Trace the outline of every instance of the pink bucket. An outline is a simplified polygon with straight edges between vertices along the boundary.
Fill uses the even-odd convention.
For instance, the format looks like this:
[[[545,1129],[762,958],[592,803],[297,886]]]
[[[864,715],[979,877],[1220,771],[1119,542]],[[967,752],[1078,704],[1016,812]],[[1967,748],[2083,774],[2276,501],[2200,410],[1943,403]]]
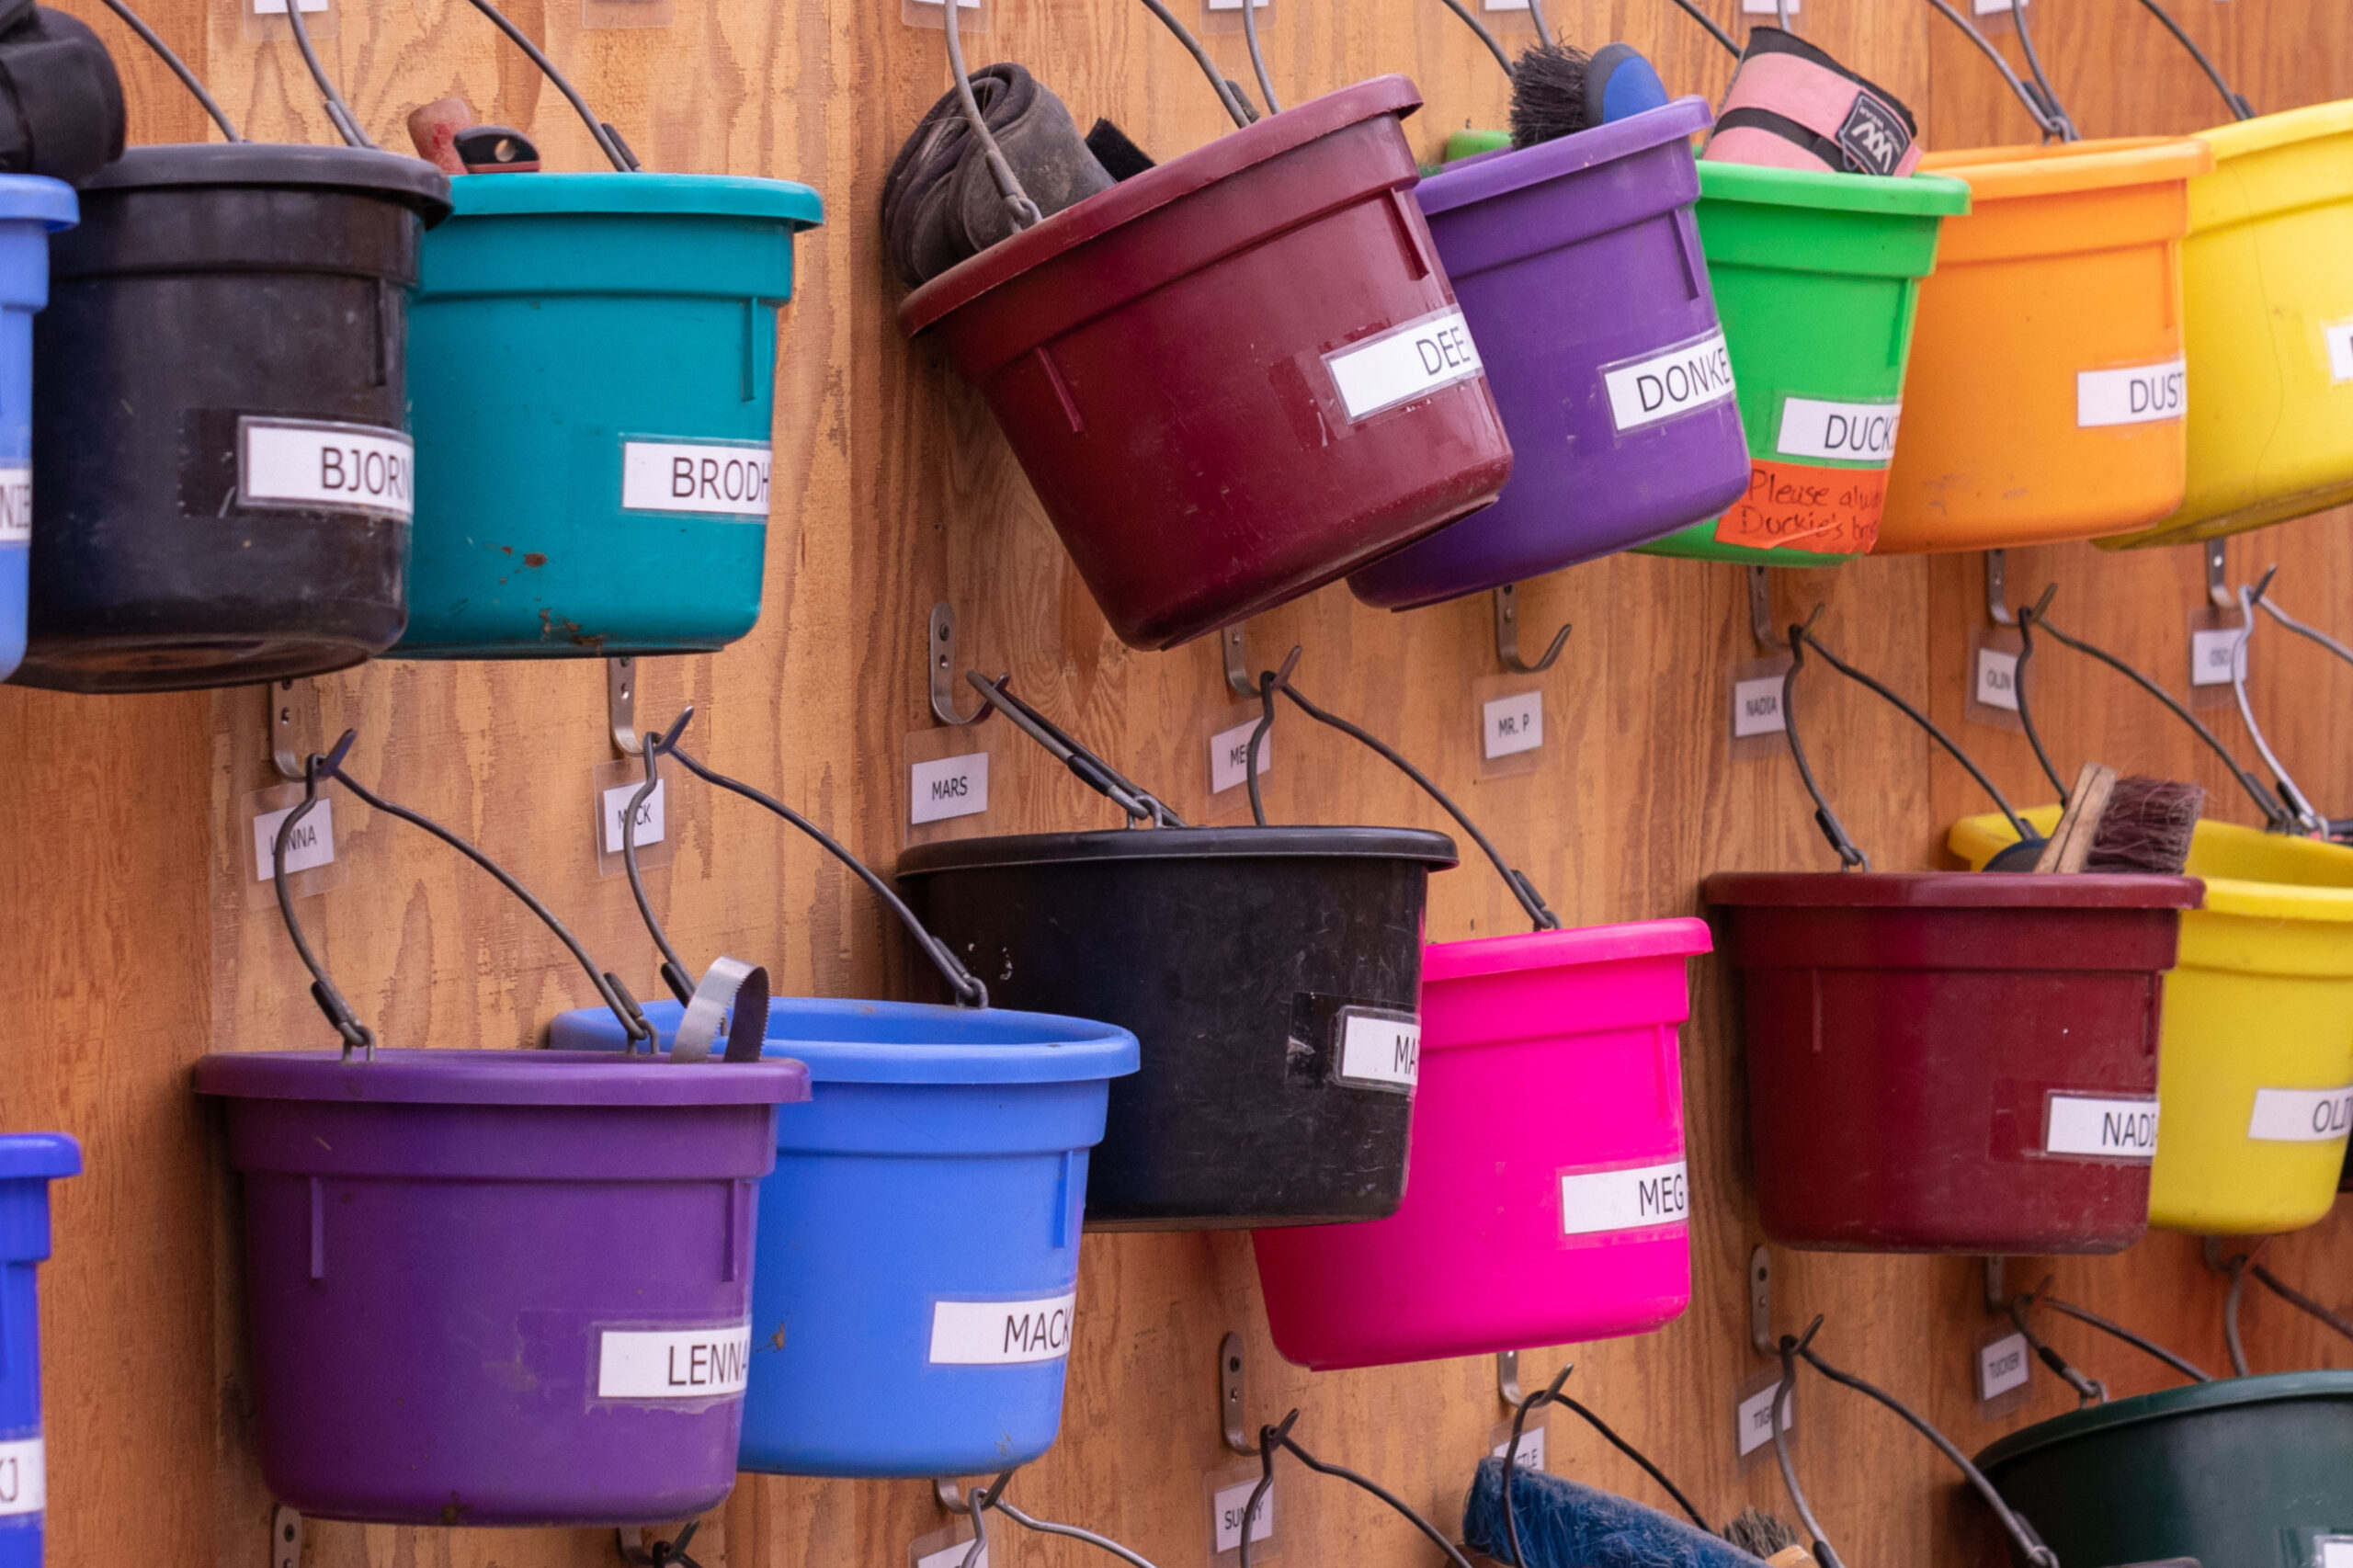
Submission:
[[[1681,918],[1428,945],[1423,958],[1421,1057],[1404,1200],[1392,1218],[1359,1223],[1256,1231],[1252,1239],[1275,1345],[1289,1361],[1316,1369],[1353,1368],[1580,1342],[1651,1331],[1677,1316],[1690,1301],[1688,1214],[1677,1030],[1689,1011],[1686,958],[1711,950],[1708,926]]]

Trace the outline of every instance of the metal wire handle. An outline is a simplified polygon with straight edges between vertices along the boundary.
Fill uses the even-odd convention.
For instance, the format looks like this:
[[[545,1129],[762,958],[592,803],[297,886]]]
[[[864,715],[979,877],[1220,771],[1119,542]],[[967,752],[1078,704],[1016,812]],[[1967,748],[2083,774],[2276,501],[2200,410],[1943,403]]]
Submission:
[[[1197,36],[1181,22],[1162,0],[1142,0],[1147,8],[1173,33],[1207,75],[1219,100],[1237,127],[1245,127],[1257,118],[1255,106],[1224,76]]]
[[[1027,193],[995,140],[977,103],[962,54],[958,16],[960,0],[943,0],[943,19],[946,48],[961,107],[970,131],[980,144],[1014,230],[1023,231],[1042,221],[1042,211]]]
[[[2033,39],[2027,15],[2029,0],[2012,0],[2012,14],[2022,48],[2045,105],[2057,123],[2063,142],[2073,142],[2080,140],[2080,133],[2062,104],[2045,70]]]
[[[324,97],[325,112],[346,145],[376,151],[376,144],[365,134],[325,71],[316,52],[301,14],[301,0],[285,0],[286,13],[306,67]]]
[[[2160,1361],[2196,1382],[2212,1382],[2212,1377],[2192,1362],[2149,1339],[2097,1313],[2049,1294],[2047,1278],[2040,1288],[2012,1300],[2011,1317],[2024,1330],[2026,1309],[2038,1302],[2113,1336]],[[2105,1398],[2104,1387],[2099,1398]]]
[[[2233,88],[2208,55],[2155,0],[2141,0],[2142,5],[2155,17],[2191,56],[2222,97],[2236,119],[2243,121],[2256,118],[2256,112],[2247,99]]]
[[[1249,55],[1263,98],[1270,114],[1279,114],[1282,109],[1263,53],[1254,12],[1260,0],[1241,0],[1241,11]]]
[[[1694,0],[1671,0],[1674,4],[1701,27],[1722,47],[1737,60],[1744,55],[1743,48],[1731,33],[1700,9]]]
[[[1134,824],[1183,827],[1183,820],[1156,796],[1130,780],[1042,715],[1039,710],[1009,691],[1009,673],[990,683],[976,671],[968,671],[966,679],[988,699],[1014,725],[1065,766],[1080,780],[1120,805]]]
[[[1262,743],[1271,728],[1274,714],[1273,693],[1279,689],[1310,717],[1358,741],[1393,765],[1440,805],[1487,856],[1538,930],[1561,929],[1562,922],[1526,875],[1511,866],[1479,827],[1429,778],[1397,751],[1365,730],[1316,706],[1292,685],[1290,678],[1302,656],[1302,646],[1294,645],[1279,671],[1262,671],[1260,685],[1262,716],[1251,733],[1245,762],[1245,776],[1255,823],[1261,828],[1267,824],[1257,778],[1257,759]]]
[[[1274,1482],[1274,1460],[1279,1451],[1288,1451],[1313,1471],[1345,1480],[1368,1492],[1410,1521],[1441,1551],[1454,1568],[1472,1568],[1464,1554],[1421,1514],[1377,1483],[1347,1468],[1317,1460],[1290,1437],[1290,1430],[1302,1413],[1294,1407],[1279,1424],[1261,1426],[1259,1452],[1262,1461],[1262,1478],[1253,1491],[1245,1508],[1240,1526],[1239,1568],[1251,1568],[1251,1529],[1257,1509]]]
[[[2078,139],[2073,127],[2054,103],[2045,103],[2038,89],[2022,81],[1989,39],[1947,0],[1927,0],[1930,5],[1954,25],[1986,56],[2022,104],[2046,141],[2053,139],[2071,141]],[[2014,13],[2021,18],[2021,34],[2024,39],[2023,7],[2014,0]]]
[[[994,1509],[1033,1532],[1077,1540],[1120,1559],[1134,1568],[1155,1568],[1150,1562],[1125,1546],[1107,1537],[1073,1526],[1035,1518],[1013,1505],[1003,1494],[1014,1472],[1009,1471],[999,1474],[988,1488],[974,1488],[968,1494],[965,1506],[973,1524],[974,1538],[962,1561],[961,1568],[976,1568],[986,1543],[984,1512]]]
[[[612,125],[595,117],[583,97],[538,46],[489,0],[472,0],[472,5],[510,39],[559,90],[585,123],[597,145],[620,173],[638,172],[641,166]]]
[[[1637,1464],[1669,1494],[1700,1530],[1717,1534],[1680,1488],[1654,1463],[1582,1403],[1561,1392],[1575,1366],[1572,1362],[1564,1366],[1548,1387],[1533,1392],[1516,1405],[1513,1424],[1501,1462],[1501,1492],[1511,1568],[1525,1568],[1525,1555],[1516,1517],[1514,1484],[1517,1457],[1529,1415],[1546,1404],[1559,1404],[1579,1415],[1613,1446]]]
[[[1495,36],[1461,0],[1441,0],[1442,4],[1470,28],[1479,40],[1493,54],[1509,80],[1516,80],[1516,72],[1509,55]]]
[[[2274,752],[2254,713],[2245,690],[2249,644],[2256,623],[2253,608],[2268,588],[2278,569],[2275,564],[2253,588],[2244,585],[2236,591],[2243,621],[2240,634],[2233,645],[2232,686],[2235,706],[2261,759],[2273,777],[2276,790],[2298,831],[2325,838],[2331,832],[2329,822],[2316,811]]]
[[[318,786],[322,779],[333,778],[368,806],[422,829],[462,853],[523,902],[561,940],[588,975],[603,1001],[621,1025],[633,1051],[637,1041],[652,1040],[652,1031],[635,1002],[614,974],[599,971],[579,941],[545,904],[478,848],[432,820],[377,795],[343,770],[343,764],[356,741],[356,730],[347,729],[329,754],[308,756],[304,765],[304,799],[281,822],[273,846],[273,881],[281,916],[301,960],[313,977],[312,996],[344,1041],[346,1060],[358,1048],[371,1061],[376,1036],[358,1021],[313,949],[295,914],[285,871],[286,852],[294,828],[318,803]]]
[[[2077,1392],[2080,1408],[2107,1402],[2109,1395],[2105,1383],[2084,1373],[2036,1335],[2027,1315],[2027,1308],[2034,1298],[2030,1294],[2012,1299],[2008,1307],[2008,1315],[2019,1334],[2046,1366]]]
[[[212,96],[182,60],[143,19],[122,0],[104,0],[111,11],[156,54],[188,90],[231,143],[244,141]]]
[[[1819,1313],[1800,1337],[1782,1336],[1778,1347],[1783,1373],[1777,1386],[1768,1418],[1778,1467],[1785,1487],[1812,1541],[1813,1554],[1821,1568],[1844,1568],[1813,1512],[1798,1479],[1786,1437],[1784,1413],[1796,1383],[1796,1356],[1806,1350],[1824,1322]]]

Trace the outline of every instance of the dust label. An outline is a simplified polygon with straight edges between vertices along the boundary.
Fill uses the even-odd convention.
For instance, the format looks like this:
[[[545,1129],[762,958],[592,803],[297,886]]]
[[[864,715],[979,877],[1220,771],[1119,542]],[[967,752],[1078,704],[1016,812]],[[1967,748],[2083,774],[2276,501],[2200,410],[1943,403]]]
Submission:
[[[2332,382],[2353,381],[2353,323],[2347,323],[2324,329]]]
[[[1351,424],[1483,373],[1483,364],[1461,311],[1449,307],[1384,334],[1349,345],[1326,356],[1324,361]]]
[[[1990,647],[1977,649],[1975,695],[1981,704],[2011,711],[2019,710],[2016,681],[2019,654]]]
[[[1014,1365],[1062,1359],[1069,1353],[1075,1298],[1074,1292],[1050,1298],[1011,1301],[937,1301],[934,1307],[928,1361],[934,1365]]]
[[[2159,1104],[2153,1098],[2124,1098],[2052,1094],[2048,1100],[2045,1153],[2097,1157],[2143,1162],[2153,1160],[2156,1146]]]
[[[1792,397],[1785,399],[1777,449],[1784,456],[1886,465],[1892,460],[1901,408],[1900,403],[1856,403]]]
[[[642,780],[607,788],[601,792],[603,852],[609,855],[625,853],[624,812],[643,785]],[[665,834],[665,801],[666,780],[657,779],[654,789],[637,811],[634,833],[636,846],[641,850],[664,841]]]
[[[1529,690],[1491,699],[1483,705],[1483,755],[1489,760],[1540,749],[1543,744],[1543,710],[1541,690]]]
[[[2179,358],[2156,365],[2077,373],[2077,421],[2080,427],[2097,427],[2181,419],[2185,415],[2186,359]]]
[[[748,1324],[699,1329],[648,1331],[606,1330],[600,1335],[597,1398],[618,1400],[699,1400],[740,1396],[747,1386],[750,1335]]]
[[[289,875],[332,863],[335,858],[332,799],[323,796],[295,827],[288,844],[285,866]],[[259,814],[253,819],[253,837],[256,882],[273,881],[276,839],[282,824],[298,808],[292,806]]]
[[[0,466],[0,545],[29,543],[32,528],[32,470],[28,464]]]
[[[1776,675],[1734,682],[1733,700],[1733,730],[1735,739],[1784,733],[1786,726],[1781,702],[1784,677]]]
[[[242,416],[239,421],[239,504],[251,508],[351,511],[409,519],[414,510],[412,441],[401,431],[353,424]]]
[[[989,754],[982,751],[910,765],[910,823],[915,825],[984,812],[988,809]]]
[[[1572,1236],[1685,1223],[1689,1214],[1689,1190],[1686,1162],[1680,1159],[1666,1164],[1560,1176],[1563,1233]]]
[[[2029,1346],[2023,1334],[2014,1333],[1982,1347],[1979,1352],[1978,1364],[1981,1401],[1990,1402],[2003,1394],[2025,1386],[2029,1381],[2031,1373]]]
[[[0,1443],[0,1517],[40,1513],[45,1508],[46,1497],[44,1439],[39,1437]]]
[[[1773,1410],[1779,1385],[1773,1383],[1741,1400],[1736,1406],[1737,1453],[1744,1457],[1773,1440]],[[1780,1412],[1780,1430],[1784,1433],[1794,1431],[1794,1411],[1797,1391],[1793,1387]]]
[[[1347,1007],[1341,1013],[1341,1037],[1337,1076],[1344,1082],[1412,1090],[1417,1081],[1421,1028],[1416,1018]]]
[[[1258,728],[1259,721],[1256,719],[1214,733],[1209,738],[1211,794],[1222,793],[1245,784],[1249,765],[1249,742],[1254,732]],[[1274,736],[1270,727],[1267,736],[1259,743],[1256,771],[1262,778],[1271,770]]]
[[[1615,428],[1624,432],[1698,410],[1734,396],[1735,389],[1725,341],[1720,331],[1699,340],[1654,357],[1605,369],[1603,378]]]
[[[2343,1141],[2353,1127],[2353,1085],[2342,1088],[2318,1090],[2259,1088],[2256,1092],[2247,1136],[2254,1141],[2319,1142]]]
[[[1234,1551],[1240,1547],[1242,1523],[1260,1480],[1255,1478],[1216,1491],[1212,1497],[1213,1554]],[[1250,1540],[1254,1545],[1269,1540],[1274,1534],[1275,1487],[1269,1486],[1254,1513],[1250,1513]]]
[[[624,440],[621,506],[623,510],[765,517],[769,514],[770,448],[767,443],[702,443]]]

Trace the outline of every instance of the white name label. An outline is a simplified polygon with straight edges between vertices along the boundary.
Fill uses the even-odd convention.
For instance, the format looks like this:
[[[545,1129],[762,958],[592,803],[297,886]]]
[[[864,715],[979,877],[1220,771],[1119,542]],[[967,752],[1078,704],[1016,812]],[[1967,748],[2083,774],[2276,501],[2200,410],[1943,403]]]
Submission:
[[[412,441],[400,431],[351,424],[244,417],[239,420],[239,491],[243,505],[272,507],[345,510],[409,518],[414,508]]]
[[[1522,1432],[1513,1461],[1516,1471],[1543,1471],[1546,1467],[1546,1428],[1540,1426]],[[1512,1446],[1507,1434],[1505,1440],[1495,1444],[1491,1450],[1492,1456],[1500,1460]]]
[[[1670,418],[1733,397],[1735,389],[1724,338],[1720,331],[1699,341],[1660,355],[1604,370],[1604,382],[1616,429],[1623,432]]]
[[[2258,1088],[2247,1133],[2250,1140],[2308,1142],[2342,1141],[2353,1128],[2353,1085],[2345,1088],[2317,1090]]]
[[[959,1542],[915,1559],[915,1568],[962,1568],[971,1551],[971,1541]],[[983,1541],[973,1568],[988,1568],[990,1559],[988,1546]],[[960,0],[960,5],[977,5],[979,0]],[[926,0],[926,4],[937,0]]]
[[[1783,403],[1781,429],[1777,442],[1779,452],[1787,456],[1885,464],[1892,460],[1901,407],[1900,403],[1860,403],[1823,401],[1791,396]]]
[[[1733,697],[1733,723],[1735,739],[1783,733],[1786,726],[1781,703],[1783,679],[1779,675],[1739,681],[1734,684]]]
[[[939,1301],[935,1303],[928,1359],[932,1365],[1017,1365],[1064,1358],[1069,1351],[1075,1297],[1074,1292],[1052,1298],[1017,1301]]]
[[[322,797],[294,829],[288,845],[285,866],[289,875],[332,863],[335,857],[331,799]],[[291,806],[256,816],[252,821],[256,882],[273,881],[276,841],[280,826],[296,808]]]
[[[1773,1410],[1779,1385],[1770,1384],[1739,1402],[1736,1410],[1736,1433],[1739,1455],[1744,1457],[1773,1440]],[[1784,1433],[1793,1432],[1796,1389],[1792,1387],[1780,1413],[1780,1430]]]
[[[1561,1176],[1562,1225],[1564,1235],[1587,1234],[1684,1223],[1689,1216],[1689,1192],[1686,1161],[1677,1160],[1669,1164]]]
[[[2095,427],[2181,419],[2185,413],[2186,360],[2178,358],[2162,364],[2107,370],[2077,372],[2078,426]]]
[[[32,471],[28,465],[0,466],[0,545],[28,543],[32,530]]]
[[[1450,307],[1378,336],[1350,345],[1325,357],[1327,368],[1351,423],[1483,374],[1483,364],[1461,311]]]
[[[1489,760],[1540,749],[1543,744],[1543,706],[1541,690],[1530,690],[1491,699],[1483,705],[1483,744],[1484,756]]]
[[[1212,1498],[1213,1553],[1221,1553],[1240,1549],[1242,1523],[1251,1497],[1260,1483],[1256,1478],[1217,1490]],[[1269,1486],[1250,1517],[1250,1540],[1254,1545],[1269,1540],[1274,1534],[1275,1487]]]
[[[2226,686],[2232,684],[2236,652],[2244,632],[2238,629],[2194,630],[2191,635],[2192,685],[2199,687]]]
[[[625,848],[624,814],[642,784],[641,780],[609,788],[602,791],[603,847],[606,854],[622,854]],[[665,828],[665,814],[666,781],[659,779],[644,803],[638,809],[635,828],[635,844],[641,849],[664,841]]]
[[[43,1512],[46,1503],[44,1439],[39,1437],[0,1443],[0,1517],[20,1516]]]
[[[1417,1020],[1395,1018],[1353,1009],[1343,1010],[1338,1076],[1344,1081],[1412,1089],[1417,1082],[1421,1028]]]
[[[1988,647],[1977,649],[1975,692],[1980,704],[2013,711],[2019,708],[2015,678],[2019,654]]]
[[[769,513],[770,449],[767,445],[630,441],[623,441],[622,506],[624,510],[764,517]]]
[[[1254,720],[1212,734],[1209,741],[1211,792],[1220,793],[1245,784],[1249,764],[1249,741],[1260,722]],[[1273,738],[1272,729],[1259,744],[1256,772],[1262,778],[1271,770]]]
[[[2100,1157],[2145,1162],[2154,1158],[2158,1126],[2158,1105],[2156,1100],[2053,1095],[2049,1098],[2044,1152],[2054,1154]]]
[[[2353,323],[2347,323],[2324,329],[2333,383],[2353,381]]]
[[[983,751],[910,765],[910,822],[916,825],[983,812],[988,809],[989,754]]]
[[[1779,12],[1779,0],[1742,0],[1742,14],[1748,16],[1778,16]],[[1788,13],[1793,17],[1801,14],[1802,9],[1801,0],[1788,0]]]
[[[1978,1370],[1982,1402],[1990,1402],[2003,1394],[2027,1385],[2031,1376],[2029,1348],[2023,1335],[2014,1333],[1981,1348],[1978,1357]]]
[[[604,1331],[600,1337],[597,1396],[605,1400],[698,1400],[742,1395],[747,1385],[750,1335],[748,1324],[704,1329],[667,1331]]]
[[[2320,1539],[2317,1542],[2318,1568],[2353,1568],[2353,1536],[2331,1536]]]

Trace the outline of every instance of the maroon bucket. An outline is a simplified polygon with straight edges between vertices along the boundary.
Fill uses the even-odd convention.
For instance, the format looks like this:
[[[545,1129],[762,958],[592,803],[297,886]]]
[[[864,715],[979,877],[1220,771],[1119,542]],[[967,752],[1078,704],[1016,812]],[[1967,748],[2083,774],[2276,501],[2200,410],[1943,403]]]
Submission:
[[[980,389],[1104,614],[1125,643],[1166,649],[1312,591],[1493,501],[1511,472],[1511,452],[1473,345],[1412,192],[1418,171],[1398,120],[1421,104],[1411,82],[1391,74],[1267,117],[1056,213],[934,278],[903,301],[898,321],[908,336],[935,333],[959,373]]]

